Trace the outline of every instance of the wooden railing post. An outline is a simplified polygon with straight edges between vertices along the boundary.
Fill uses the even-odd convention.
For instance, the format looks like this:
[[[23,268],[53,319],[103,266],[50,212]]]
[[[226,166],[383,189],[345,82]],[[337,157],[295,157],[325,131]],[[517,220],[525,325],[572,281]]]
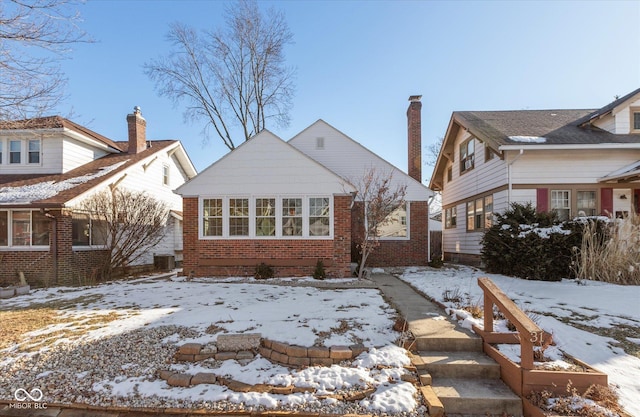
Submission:
[[[483,291],[484,297],[484,332],[493,332],[493,302],[490,293],[487,291]]]

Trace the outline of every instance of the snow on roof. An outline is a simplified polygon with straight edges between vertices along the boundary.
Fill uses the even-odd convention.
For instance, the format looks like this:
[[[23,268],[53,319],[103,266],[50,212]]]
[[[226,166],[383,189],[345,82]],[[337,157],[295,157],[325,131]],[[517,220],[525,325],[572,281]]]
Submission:
[[[546,143],[547,139],[545,137],[531,136],[509,136],[508,138],[512,141],[516,142],[527,143]]]
[[[38,183],[16,187],[0,187],[0,204],[30,203],[34,201],[42,200],[50,198],[65,190],[70,189],[78,185],[103,176],[125,164],[129,159],[116,163],[112,165],[100,168],[97,172],[76,177],[61,181],[46,181]]]

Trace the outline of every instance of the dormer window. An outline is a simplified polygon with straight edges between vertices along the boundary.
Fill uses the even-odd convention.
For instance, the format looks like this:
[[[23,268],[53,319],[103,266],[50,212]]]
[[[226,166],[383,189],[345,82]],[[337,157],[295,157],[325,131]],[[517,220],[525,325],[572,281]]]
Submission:
[[[9,143],[9,163],[12,164],[20,164],[21,162],[21,148],[22,144],[20,140],[11,140]]]
[[[638,133],[640,133],[640,109],[633,109],[632,112],[632,131]]]
[[[31,164],[39,164],[40,162],[40,140],[29,140],[28,143],[28,163]]]

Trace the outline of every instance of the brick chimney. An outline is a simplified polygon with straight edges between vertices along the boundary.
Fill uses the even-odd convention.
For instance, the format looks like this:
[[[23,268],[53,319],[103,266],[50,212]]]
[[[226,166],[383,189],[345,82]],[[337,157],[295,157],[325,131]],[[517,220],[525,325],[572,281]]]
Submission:
[[[146,136],[146,120],[141,115],[141,111],[139,106],[135,106],[133,113],[127,115],[128,131],[128,154],[136,154],[147,149]]]
[[[422,182],[422,178],[421,165],[422,167],[421,156],[422,151],[421,144],[421,109],[422,105],[421,100],[422,95],[414,95],[409,97],[410,104],[407,111],[408,131],[408,175],[421,183]]]

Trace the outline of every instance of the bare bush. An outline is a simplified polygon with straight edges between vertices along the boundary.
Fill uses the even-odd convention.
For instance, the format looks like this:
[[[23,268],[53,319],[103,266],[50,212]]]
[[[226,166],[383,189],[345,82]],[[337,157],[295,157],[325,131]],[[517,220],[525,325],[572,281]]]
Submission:
[[[640,285],[640,217],[632,213],[623,219],[612,219],[605,229],[604,233],[599,232],[597,221],[588,220],[588,224],[584,227],[581,247],[576,252],[573,266],[578,278],[624,285]]]

